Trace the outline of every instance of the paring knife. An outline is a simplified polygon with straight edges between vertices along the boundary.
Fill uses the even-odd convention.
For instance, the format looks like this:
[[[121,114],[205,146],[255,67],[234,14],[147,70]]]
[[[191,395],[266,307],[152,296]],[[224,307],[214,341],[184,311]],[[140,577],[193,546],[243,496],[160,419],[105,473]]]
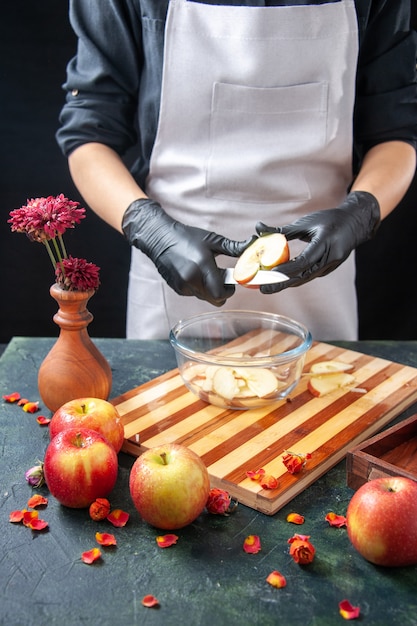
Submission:
[[[288,276],[278,271],[258,270],[258,271],[253,279],[241,286],[258,286],[282,282],[289,280]],[[233,278],[233,268],[225,268],[225,275],[224,284],[240,284]]]

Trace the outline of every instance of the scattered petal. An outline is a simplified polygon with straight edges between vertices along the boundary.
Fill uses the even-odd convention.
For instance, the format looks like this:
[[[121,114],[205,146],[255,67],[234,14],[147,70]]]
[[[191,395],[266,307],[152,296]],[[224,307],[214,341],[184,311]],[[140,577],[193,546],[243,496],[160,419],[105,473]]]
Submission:
[[[45,497],[39,494],[36,494],[29,499],[27,505],[30,508],[35,508],[38,506],[46,506],[48,503],[48,498]]]
[[[311,454],[309,453],[306,454],[294,453],[285,450],[284,455],[282,460],[288,472],[292,474],[296,474],[300,472],[305,466],[307,460],[311,458]]]
[[[29,485],[35,488],[39,487],[43,485],[45,481],[44,480],[43,463],[39,461],[39,464],[32,467],[25,472],[25,478]]]
[[[278,588],[282,588],[286,586],[286,578],[279,572],[275,570],[274,570],[267,576],[266,581],[267,582],[272,586]]]
[[[118,509],[114,509],[107,517],[107,519],[113,526],[118,527],[124,527],[128,521],[130,516],[129,517],[129,513],[122,511],[124,510]]]
[[[82,553],[81,558],[82,561],[87,564],[91,564],[101,558],[101,552],[98,548],[94,548],[90,550]]]
[[[23,524],[27,527],[33,530],[42,530],[49,526],[47,522],[39,518],[38,511],[34,510],[32,511],[25,511],[23,514]]]
[[[17,392],[12,392],[14,393],[4,395],[2,396],[5,401],[9,403],[13,403],[18,401],[19,399],[20,401],[20,394]]]
[[[342,617],[347,620],[350,620],[358,618],[360,614],[360,607],[353,607],[348,600],[342,600],[339,604],[339,611]]]
[[[37,530],[38,531],[43,530],[48,527],[48,523],[40,518],[38,518],[31,520],[30,524],[26,524],[26,525],[33,530]]]
[[[329,512],[325,517],[325,519],[330,525],[331,526],[339,528],[346,526],[346,517],[339,515],[338,515],[333,512]]]
[[[148,608],[151,608],[159,606],[159,602],[156,597],[150,594],[149,595],[145,595],[142,600],[142,605]]]
[[[18,510],[12,511],[9,515],[9,521],[13,523],[19,523],[23,521],[24,513],[26,512],[26,508],[22,510]]]
[[[250,535],[245,538],[243,545],[243,548],[246,553],[254,554],[258,553],[261,549],[261,544],[260,537],[256,535]]]
[[[287,515],[286,521],[290,523],[293,523],[299,525],[303,524],[305,520],[304,516],[301,515],[297,513],[291,513]]]
[[[309,542],[310,536],[296,534],[288,540],[288,543],[291,544],[290,549],[290,555],[296,563],[303,565],[311,563],[313,561],[315,553],[315,549],[313,545]]]
[[[168,535],[158,536],[156,537],[156,541],[159,547],[162,548],[166,548],[176,544],[179,538],[177,535],[173,534],[166,534]]]
[[[89,506],[89,514],[91,518],[95,521],[100,521],[107,518],[110,512],[110,502],[105,498],[98,498]]]
[[[262,468],[259,469],[255,471],[251,471],[251,470],[246,472],[247,478],[248,476],[251,480],[258,481],[265,475],[265,470]]]
[[[38,511],[34,510],[33,511],[29,511],[25,510],[23,513],[23,517],[22,521],[25,526],[30,526],[33,520],[38,519],[39,515]]]
[[[265,474],[260,480],[261,487],[264,489],[274,489],[278,488],[279,484],[279,483],[278,479],[273,476],[269,474]]]
[[[46,426],[47,425],[51,422],[51,418],[48,418],[42,415],[41,415],[36,418],[36,419],[38,423],[42,426]]]
[[[26,398],[20,398],[18,402],[17,403],[18,406],[23,406],[28,403],[29,403],[29,400]]]
[[[96,540],[100,545],[107,546],[113,546],[117,545],[117,541],[114,535],[109,533],[104,533],[96,532],[95,536]]]
[[[39,409],[39,403],[38,401],[34,402],[31,402],[29,401],[22,405],[23,410],[28,413],[34,413],[38,411]]]
[[[235,511],[238,505],[237,501],[232,501],[230,494],[226,491],[222,489],[216,488],[212,488],[209,493],[208,499],[206,504],[206,508],[209,513],[213,514],[217,514],[226,516]]]

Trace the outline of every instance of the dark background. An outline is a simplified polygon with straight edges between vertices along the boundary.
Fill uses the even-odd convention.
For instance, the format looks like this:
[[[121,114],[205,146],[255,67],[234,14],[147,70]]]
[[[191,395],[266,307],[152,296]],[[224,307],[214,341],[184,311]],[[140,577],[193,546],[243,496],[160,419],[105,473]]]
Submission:
[[[0,271],[3,293],[0,302],[0,343],[6,343],[14,335],[55,336],[58,331],[51,317],[56,311],[56,304],[49,295],[49,288],[53,281],[53,270],[46,252],[40,244],[31,243],[22,235],[11,233],[7,222],[9,211],[26,203],[27,198],[63,193],[71,199],[83,202],[71,181],[65,160],[58,148],[54,137],[64,96],[61,86],[65,78],[65,65],[75,51],[75,38],[69,25],[67,0],[16,0],[3,3],[0,25],[0,138]],[[416,215],[417,176],[406,197],[394,213],[385,220],[374,240],[362,246],[357,253],[360,339],[417,339],[417,290],[415,273],[417,269]],[[130,252],[122,237],[89,211],[87,216],[75,230],[68,231],[64,239],[72,256],[81,256],[101,267],[101,287],[88,305],[95,318],[88,329],[94,337],[125,337],[126,293]]]

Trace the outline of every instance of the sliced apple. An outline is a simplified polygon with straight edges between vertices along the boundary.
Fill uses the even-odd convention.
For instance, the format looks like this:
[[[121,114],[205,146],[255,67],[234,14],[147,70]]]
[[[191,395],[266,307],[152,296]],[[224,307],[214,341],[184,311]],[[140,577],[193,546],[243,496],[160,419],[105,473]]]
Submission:
[[[310,392],[317,397],[321,397],[330,393],[355,384],[355,376],[343,371],[341,372],[332,373],[319,376],[314,376],[309,379],[307,385]]]
[[[278,384],[277,378],[275,376],[270,370],[263,368],[248,368],[236,368],[235,371],[237,375],[245,381],[246,385],[252,393],[254,395],[260,398],[266,397],[276,392]]]
[[[235,377],[233,369],[224,367],[223,368],[219,367],[214,373],[212,380],[212,388],[214,392],[223,398],[227,400],[232,400],[239,392],[239,386],[237,381]]]
[[[345,372],[353,369],[354,366],[351,364],[336,360],[329,360],[327,361],[323,361],[312,364],[310,370],[310,374],[316,375],[320,375],[341,372]]]
[[[274,233],[262,236],[255,240],[242,254],[238,259],[232,275],[238,284],[245,284],[252,280],[260,269],[264,269],[269,270],[289,260],[289,248],[287,239],[282,233]]]

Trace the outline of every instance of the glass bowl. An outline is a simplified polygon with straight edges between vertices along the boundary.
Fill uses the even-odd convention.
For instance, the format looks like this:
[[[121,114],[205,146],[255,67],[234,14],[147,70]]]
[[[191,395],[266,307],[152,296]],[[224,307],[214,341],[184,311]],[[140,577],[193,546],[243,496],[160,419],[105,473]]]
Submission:
[[[305,326],[290,318],[272,313],[243,310],[223,310],[197,315],[180,321],[171,329],[169,339],[175,351],[179,371],[186,387],[202,400],[220,407],[243,410],[262,407],[284,399],[299,383],[306,355],[312,344],[312,336]]]

